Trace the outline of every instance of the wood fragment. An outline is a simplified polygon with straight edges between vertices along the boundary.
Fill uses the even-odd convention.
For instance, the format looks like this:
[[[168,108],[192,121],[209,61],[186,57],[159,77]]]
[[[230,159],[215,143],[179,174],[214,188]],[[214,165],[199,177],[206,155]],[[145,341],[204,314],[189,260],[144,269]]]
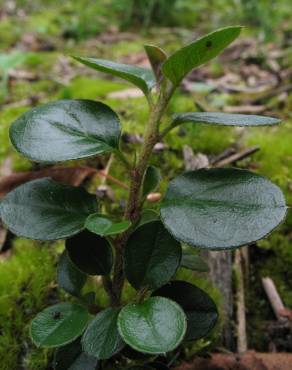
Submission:
[[[261,149],[257,146],[256,146],[244,150],[237,153],[233,154],[228,157],[217,162],[212,164],[215,167],[223,167],[227,165],[231,164],[237,161],[242,160],[247,157],[255,153]]]
[[[275,315],[278,320],[286,320],[281,314],[285,308],[281,298],[272,279],[269,277],[265,277],[263,278],[262,279],[262,284],[267,296],[272,308]]]
[[[223,152],[216,156],[212,158],[211,162],[210,160],[211,165],[214,165],[220,161],[236,153],[236,149],[234,148],[227,148],[227,149],[223,151]]]
[[[244,270],[244,265],[243,267],[244,262],[242,253],[242,249],[237,249],[235,252],[234,266],[236,273],[236,289],[237,287],[236,296],[236,307],[237,329],[237,352],[242,353],[246,352],[248,348],[247,345],[246,319],[245,297]]]

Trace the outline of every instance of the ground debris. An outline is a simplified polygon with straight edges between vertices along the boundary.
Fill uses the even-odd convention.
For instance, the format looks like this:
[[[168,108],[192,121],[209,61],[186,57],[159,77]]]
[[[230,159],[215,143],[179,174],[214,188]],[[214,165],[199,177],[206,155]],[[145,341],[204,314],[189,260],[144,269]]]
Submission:
[[[177,370],[291,370],[292,358],[292,354],[272,353],[274,354],[266,353],[258,353],[254,351],[249,351],[242,355],[234,354],[212,354],[210,358],[196,357],[192,363],[184,363],[175,369]]]

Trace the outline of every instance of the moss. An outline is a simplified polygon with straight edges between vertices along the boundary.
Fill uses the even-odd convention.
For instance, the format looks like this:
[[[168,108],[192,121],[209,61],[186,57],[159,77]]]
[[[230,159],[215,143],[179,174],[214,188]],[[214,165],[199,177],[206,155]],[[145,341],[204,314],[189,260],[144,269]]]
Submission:
[[[54,250],[38,243],[22,239],[16,239],[13,244],[12,255],[9,259],[0,262],[0,323],[1,328],[0,347],[1,369],[5,370],[18,369],[23,367],[28,370],[41,370],[46,368],[49,352],[41,350],[36,350],[29,339],[28,330],[28,324],[35,314],[49,304],[56,294],[52,283],[55,277],[55,255]]]
[[[85,99],[95,99],[102,100],[110,93],[115,91],[119,91],[127,88],[126,84],[121,83],[109,80],[96,78],[92,77],[87,77],[79,76],[74,78],[67,87],[62,88],[58,94],[58,98],[63,99],[61,98],[72,99],[76,98]]]
[[[3,19],[5,18],[2,18],[0,24],[0,36],[1,34],[0,43],[0,50],[3,50],[13,45],[19,40],[21,35],[23,31],[22,27],[18,20],[11,18]]]

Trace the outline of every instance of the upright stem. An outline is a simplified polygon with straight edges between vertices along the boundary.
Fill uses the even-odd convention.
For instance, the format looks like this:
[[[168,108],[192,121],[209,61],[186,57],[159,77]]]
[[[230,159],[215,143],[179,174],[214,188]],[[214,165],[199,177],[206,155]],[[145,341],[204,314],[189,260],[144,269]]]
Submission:
[[[160,94],[157,104],[153,106],[150,112],[149,122],[146,128],[144,139],[138,161],[134,167],[130,172],[131,179],[128,199],[125,211],[125,218],[131,221],[134,226],[140,218],[143,202],[141,199],[141,190],[146,169],[155,144],[159,141],[159,123],[166,109],[168,103],[175,89],[171,87],[163,93]],[[115,304],[118,305],[120,304],[121,295],[124,282],[123,259],[123,253],[125,245],[132,230],[130,229],[120,235],[115,242],[116,255],[113,278],[113,292],[115,296]]]

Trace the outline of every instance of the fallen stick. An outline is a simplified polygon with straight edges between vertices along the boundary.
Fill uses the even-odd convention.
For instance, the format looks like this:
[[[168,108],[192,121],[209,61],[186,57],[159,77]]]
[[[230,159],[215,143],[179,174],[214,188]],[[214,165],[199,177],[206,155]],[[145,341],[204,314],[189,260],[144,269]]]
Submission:
[[[262,284],[272,308],[274,313],[277,318],[277,319],[282,321],[287,319],[282,316],[281,313],[285,308],[281,298],[272,279],[268,277],[264,277],[266,278],[262,278]]]
[[[246,321],[245,295],[244,272],[244,263],[242,251],[241,249],[237,249],[235,252],[234,268],[235,268],[237,280],[236,302],[237,336],[237,352],[242,353],[246,352],[248,348],[247,345]]]
[[[230,156],[224,159],[214,163],[213,164],[214,167],[223,167],[227,165],[243,159],[251,155],[260,150],[260,149],[257,145],[256,147],[252,147],[237,153],[233,154]]]

